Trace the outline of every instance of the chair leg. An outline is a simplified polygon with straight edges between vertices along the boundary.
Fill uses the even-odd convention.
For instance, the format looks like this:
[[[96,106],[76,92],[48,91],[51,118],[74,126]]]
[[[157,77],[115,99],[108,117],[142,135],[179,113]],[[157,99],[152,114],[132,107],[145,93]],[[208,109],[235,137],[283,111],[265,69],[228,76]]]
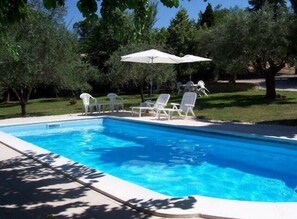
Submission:
[[[168,114],[168,120],[171,120],[172,118],[172,116],[173,112],[169,111]]]
[[[85,115],[89,114],[88,113],[88,110],[89,106],[87,105],[84,106],[85,111]]]
[[[141,117],[141,109],[139,109],[139,117]]]
[[[177,112],[180,117],[182,117],[183,116],[178,110]]]
[[[160,115],[162,113],[158,110],[157,109],[156,116],[159,121],[160,119]]]
[[[190,110],[194,118],[196,116],[193,111],[193,109]]]
[[[188,113],[191,112],[193,116],[194,114],[192,110],[192,108],[188,107],[186,112],[185,115],[184,119],[187,119]]]
[[[134,112],[135,113],[132,107],[131,109],[131,113],[133,117],[134,116]]]
[[[189,109],[188,108],[185,114],[184,119],[185,121],[187,118],[188,113]]]

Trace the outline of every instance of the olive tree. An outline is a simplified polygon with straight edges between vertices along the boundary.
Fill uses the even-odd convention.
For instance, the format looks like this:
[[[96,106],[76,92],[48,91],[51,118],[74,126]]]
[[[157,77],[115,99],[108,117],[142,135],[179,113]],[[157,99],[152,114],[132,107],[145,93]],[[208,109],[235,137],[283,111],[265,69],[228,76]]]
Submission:
[[[74,43],[75,41],[64,27],[54,22],[41,12],[31,10],[31,16],[24,20],[5,27],[5,31],[1,32],[1,37],[5,43],[1,44],[0,61],[0,86],[12,91],[17,98],[21,107],[21,115],[26,116],[26,106],[33,90],[42,85],[53,84],[61,88],[71,89],[75,87],[74,83],[70,84],[70,80],[79,81],[83,87],[82,81],[88,79],[84,73],[85,71],[80,68],[77,61],[79,58],[75,52]]]
[[[268,5],[258,11],[250,14],[247,27],[248,34],[246,37],[246,52],[247,56],[257,70],[264,73],[266,85],[266,98],[271,99],[276,99],[275,80],[275,76],[283,67],[284,69],[286,63],[289,63],[296,59],[296,54],[291,53],[290,44],[290,33],[291,28],[294,24],[294,17],[285,10],[279,9],[276,17],[274,13],[274,9]]]
[[[246,45],[244,40],[247,33],[246,24],[247,17],[249,16],[248,13],[240,9],[234,9],[229,11],[224,17],[224,19],[221,23],[216,25],[212,28],[204,30],[204,34],[199,34],[197,42],[200,42],[200,47],[206,52],[210,52],[217,69],[225,71],[229,76],[229,82],[233,83],[235,82],[237,73],[242,71],[246,67],[247,63],[245,54],[246,48],[245,50]]]
[[[241,72],[244,67],[251,63],[256,70],[264,74],[266,85],[266,98],[271,99],[276,99],[275,80],[275,75],[288,63],[292,62],[296,57],[291,48],[292,42],[291,30],[295,19],[293,15],[287,12],[287,10],[278,9],[277,14],[272,6],[267,5],[255,12],[242,11],[238,9],[228,15],[222,24],[215,26],[206,33],[200,41],[207,42],[208,49],[212,54],[214,58],[214,62],[219,64],[223,68],[231,73]]]

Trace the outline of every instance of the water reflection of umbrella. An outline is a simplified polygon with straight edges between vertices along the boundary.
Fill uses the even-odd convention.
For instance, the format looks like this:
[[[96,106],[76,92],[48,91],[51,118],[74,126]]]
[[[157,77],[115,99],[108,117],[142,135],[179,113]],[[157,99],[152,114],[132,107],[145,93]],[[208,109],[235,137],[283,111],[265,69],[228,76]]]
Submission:
[[[210,59],[198,56],[192,55],[186,55],[182,57],[181,58],[181,59],[180,63],[184,63],[199,62],[208,61],[212,61],[212,59]],[[190,75],[190,81],[191,79],[191,73]]]
[[[171,54],[166,53],[153,49],[149,50],[148,50],[131,54],[127,55],[121,57],[121,61],[128,62],[144,63],[151,64],[157,63],[178,64],[182,62],[181,58]],[[152,94],[152,76],[151,74],[150,93],[150,97]]]

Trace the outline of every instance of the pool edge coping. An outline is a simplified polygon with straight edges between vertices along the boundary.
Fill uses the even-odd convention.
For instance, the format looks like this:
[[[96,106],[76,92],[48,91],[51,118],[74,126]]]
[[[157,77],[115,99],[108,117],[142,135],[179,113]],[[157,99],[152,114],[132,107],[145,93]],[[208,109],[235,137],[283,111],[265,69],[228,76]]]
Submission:
[[[0,141],[0,142],[10,148],[35,160],[69,177],[74,179],[82,184],[91,188],[98,192],[111,198],[121,203],[148,214],[163,217],[181,218],[192,217],[215,218],[285,218],[296,218],[296,214],[294,217],[287,212],[293,213],[297,207],[297,203],[293,202],[282,203],[264,202],[254,202],[230,200],[198,196],[193,196],[182,198],[176,198],[160,194],[128,182],[104,173],[106,181],[102,183],[102,176],[96,180],[101,181],[101,185],[93,182],[95,179],[87,180],[87,176],[81,177],[76,177],[77,173],[67,171],[71,165],[75,166],[77,171],[78,164],[62,156],[53,159],[53,163],[46,162],[47,156],[51,156],[54,154],[44,149],[2,132],[0,132],[0,139],[5,139]],[[134,200],[140,199],[138,194],[129,194],[129,191],[124,191],[126,194],[120,194],[118,190],[124,189],[122,187],[114,188],[110,188],[110,180],[119,180],[116,184],[127,183],[124,185],[129,187],[133,185],[133,190],[141,191],[142,199],[141,203],[131,203],[131,199]],[[188,198],[195,199],[194,205],[188,211],[181,208],[174,207],[179,202],[184,201],[189,201]],[[166,204],[173,207],[165,209],[159,206],[153,207],[150,203],[150,206],[144,206],[148,203],[154,202],[154,200],[159,200]],[[71,118],[62,121],[65,121],[83,119],[93,119],[91,118],[79,118],[75,119]],[[25,123],[28,124],[33,124],[47,122],[43,121],[39,122]],[[140,121],[145,123],[156,124],[156,122]],[[40,156],[44,156],[44,160],[40,159]],[[126,122],[132,120],[125,118]],[[94,170],[88,167],[89,171],[93,171]],[[56,120],[51,122],[57,122],[62,120]],[[104,117],[108,117],[115,118],[110,116],[101,116]],[[81,164],[80,167],[87,168]],[[124,119],[116,117],[116,118],[122,120]],[[264,216],[263,211],[267,213]],[[172,125],[166,124],[167,125],[172,127]],[[101,117],[94,117],[97,119]]]

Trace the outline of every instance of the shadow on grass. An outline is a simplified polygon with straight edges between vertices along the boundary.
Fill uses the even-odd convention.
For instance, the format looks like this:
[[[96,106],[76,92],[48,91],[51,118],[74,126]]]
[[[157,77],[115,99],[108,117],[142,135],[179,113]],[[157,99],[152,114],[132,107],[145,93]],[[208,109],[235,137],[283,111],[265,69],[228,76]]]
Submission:
[[[39,99],[33,102],[38,103],[47,103],[58,102],[65,101],[69,101],[70,98],[49,98],[45,99]]]
[[[12,114],[0,115],[0,119],[4,119],[15,118],[21,117],[21,114],[19,113],[10,113]]]
[[[256,86],[255,84],[251,83],[237,83],[233,84],[220,82],[221,83],[210,83],[205,86],[213,93],[223,93],[236,92],[247,91],[255,88]]]
[[[258,105],[258,106],[265,105],[275,104],[284,105],[296,104],[297,103],[295,99],[291,98],[289,98],[281,100],[272,100],[264,99],[266,98],[262,95],[256,95],[250,96],[246,95],[234,94],[229,94],[231,95],[213,96],[198,98],[196,104],[196,105],[198,109],[216,108],[237,107],[248,107]]]
[[[257,124],[265,124],[280,125],[293,126],[297,126],[297,119],[285,119],[281,120],[277,120],[269,121],[258,122]]]
[[[3,108],[7,108],[19,106],[19,103],[17,102],[2,102],[1,104],[0,102],[0,107]]]

